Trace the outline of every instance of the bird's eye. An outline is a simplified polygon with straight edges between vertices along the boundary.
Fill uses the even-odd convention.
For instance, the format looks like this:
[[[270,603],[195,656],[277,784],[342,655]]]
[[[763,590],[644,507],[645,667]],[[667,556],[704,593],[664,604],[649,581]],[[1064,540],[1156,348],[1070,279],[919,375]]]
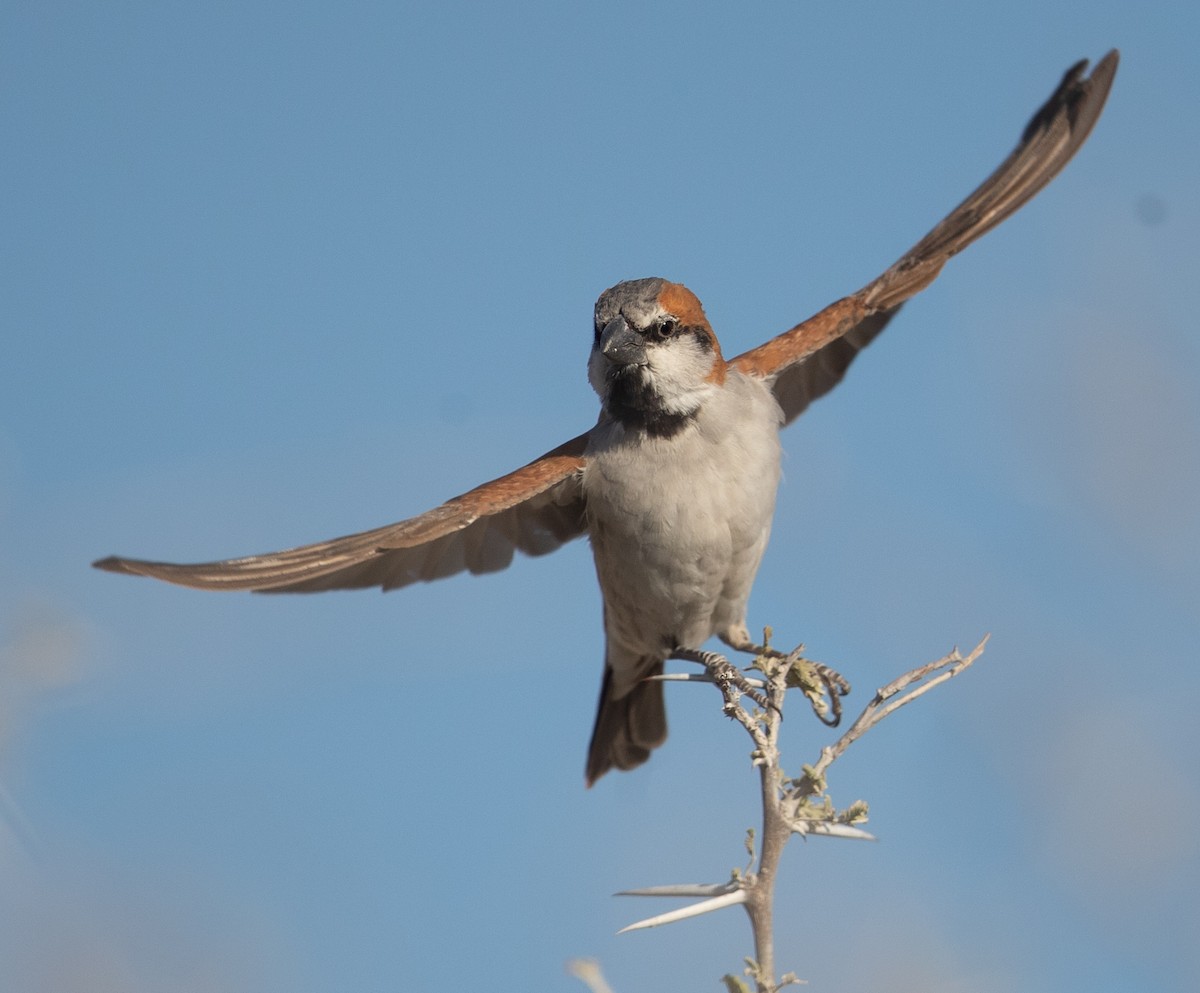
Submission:
[[[664,341],[674,336],[678,331],[679,326],[677,321],[673,319],[666,319],[656,325],[653,332],[654,338],[659,341]]]

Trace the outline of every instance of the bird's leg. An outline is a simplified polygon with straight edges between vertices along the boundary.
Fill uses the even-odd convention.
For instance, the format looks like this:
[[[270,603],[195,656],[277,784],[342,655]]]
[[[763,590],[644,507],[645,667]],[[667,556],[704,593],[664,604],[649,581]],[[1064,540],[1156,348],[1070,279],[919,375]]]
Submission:
[[[768,708],[768,702],[764,696],[752,687],[740,670],[731,663],[724,655],[714,652],[677,646],[669,657],[675,660],[694,662],[703,665],[728,701],[734,692],[746,695],[764,710]]]
[[[801,688],[809,699],[814,713],[822,723],[830,727],[838,727],[842,714],[841,697],[848,694],[851,688],[847,680],[831,667],[798,655],[799,649],[791,655],[797,655],[788,679],[789,686]],[[719,635],[723,641],[736,651],[777,659],[787,659],[790,655],[767,645],[761,645],[753,642],[746,627],[742,625]],[[806,674],[800,666],[807,668],[814,678],[806,678]]]

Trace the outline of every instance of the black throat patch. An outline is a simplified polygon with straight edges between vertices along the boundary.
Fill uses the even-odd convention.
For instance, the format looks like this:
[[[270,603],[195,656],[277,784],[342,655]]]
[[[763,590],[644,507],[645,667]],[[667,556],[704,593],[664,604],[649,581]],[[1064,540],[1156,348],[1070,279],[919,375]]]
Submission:
[[[675,436],[687,427],[697,416],[698,408],[684,414],[666,410],[660,396],[641,368],[630,366],[613,370],[608,377],[609,388],[606,407],[611,416],[629,430],[641,430],[652,437],[667,438]]]

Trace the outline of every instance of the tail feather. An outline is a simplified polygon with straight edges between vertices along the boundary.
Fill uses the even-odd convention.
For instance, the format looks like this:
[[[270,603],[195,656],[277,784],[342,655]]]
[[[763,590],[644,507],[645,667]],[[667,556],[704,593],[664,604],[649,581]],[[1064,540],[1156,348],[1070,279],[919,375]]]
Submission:
[[[589,747],[586,770],[586,782],[589,787],[610,769],[630,770],[647,761],[652,751],[667,739],[667,726],[662,682],[638,682],[623,696],[613,697],[613,669],[606,664],[596,719]],[[663,661],[646,658],[644,662],[646,676],[663,673]]]

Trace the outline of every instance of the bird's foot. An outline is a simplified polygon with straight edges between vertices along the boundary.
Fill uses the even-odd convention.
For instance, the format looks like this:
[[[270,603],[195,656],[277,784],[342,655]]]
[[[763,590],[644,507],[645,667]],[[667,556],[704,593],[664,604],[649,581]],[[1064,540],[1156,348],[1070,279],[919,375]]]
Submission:
[[[745,695],[765,711],[769,705],[767,698],[755,689],[743,673],[724,656],[719,653],[704,650],[676,647],[670,657],[677,660],[694,662],[704,666],[708,674],[720,689],[726,700],[732,702],[736,700],[737,695]]]
[[[827,727],[838,727],[842,714],[841,698],[849,693],[851,688],[847,680],[835,670],[824,664],[800,657],[793,662],[787,674],[788,688],[799,688],[808,699],[815,715]]]
[[[748,637],[744,640],[727,641],[735,650],[773,659],[790,661],[787,677],[787,687],[800,689],[809,700],[814,713],[821,722],[830,727],[838,726],[842,716],[841,698],[851,691],[850,683],[835,670],[825,664],[802,657],[803,645],[791,653],[785,653],[766,644],[755,644]]]

